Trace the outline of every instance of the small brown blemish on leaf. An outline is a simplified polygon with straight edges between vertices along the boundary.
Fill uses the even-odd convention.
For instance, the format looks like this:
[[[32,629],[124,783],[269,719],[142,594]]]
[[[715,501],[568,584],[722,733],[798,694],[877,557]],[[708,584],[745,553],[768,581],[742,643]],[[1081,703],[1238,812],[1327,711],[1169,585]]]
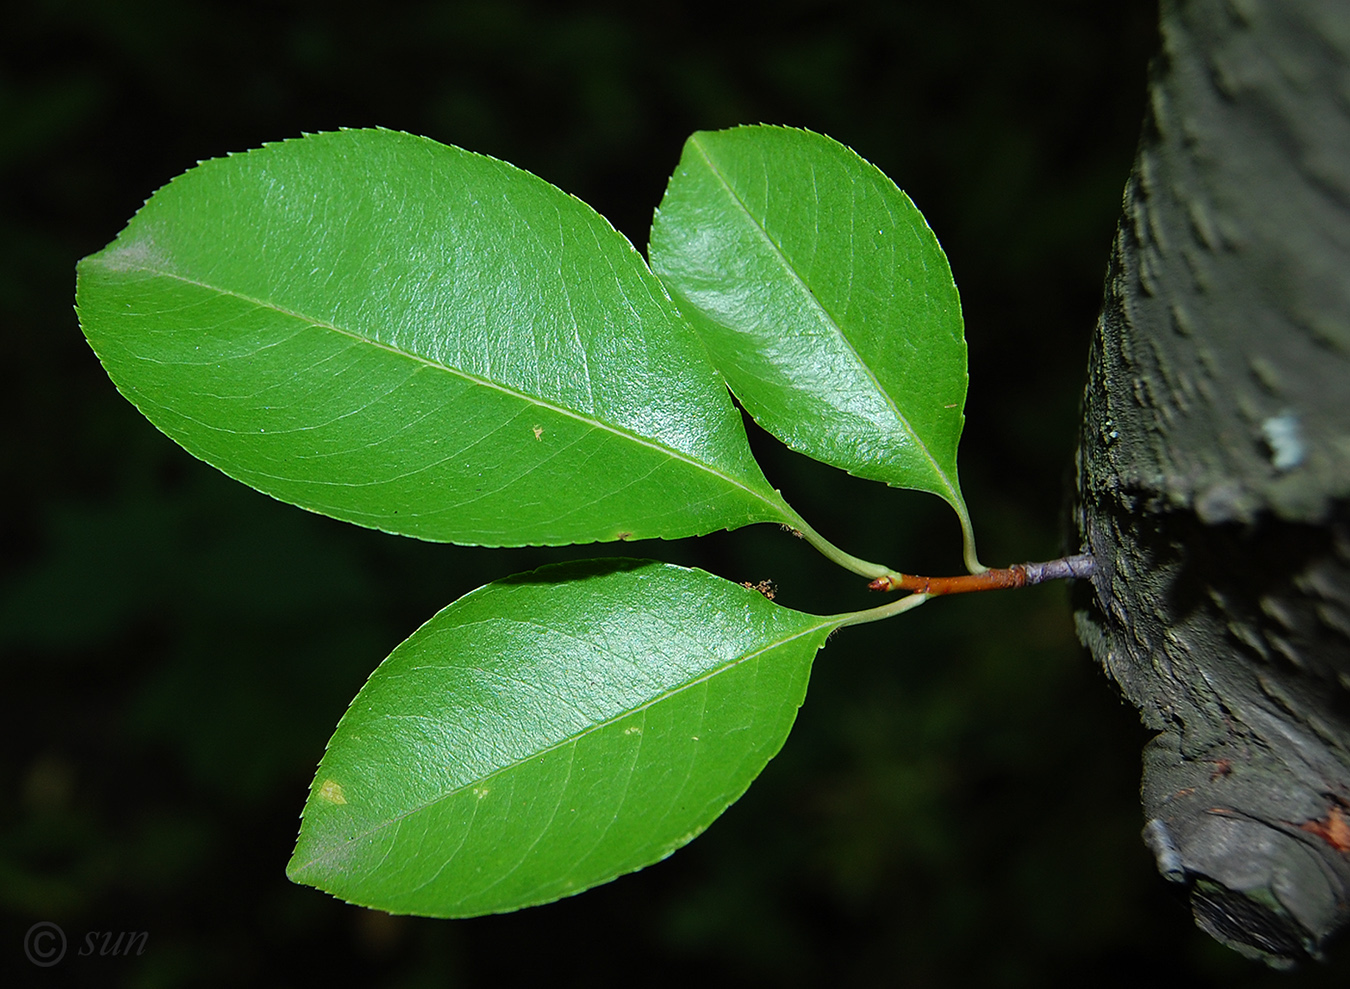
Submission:
[[[776,598],[777,587],[774,581],[766,579],[753,584],[747,581],[741,583],[741,586],[758,592],[768,600],[772,601]]]
[[[1299,825],[1299,829],[1319,837],[1336,850],[1343,853],[1350,853],[1350,818],[1340,806],[1332,806],[1324,820],[1310,820]]]
[[[541,441],[544,430],[542,426],[536,425],[531,428],[536,441]]]
[[[319,788],[317,795],[321,798],[335,804],[342,805],[347,803],[342,786],[332,779],[326,779]]]
[[[626,541],[631,538],[633,534],[627,531],[625,531],[617,534],[615,538],[620,541]]]

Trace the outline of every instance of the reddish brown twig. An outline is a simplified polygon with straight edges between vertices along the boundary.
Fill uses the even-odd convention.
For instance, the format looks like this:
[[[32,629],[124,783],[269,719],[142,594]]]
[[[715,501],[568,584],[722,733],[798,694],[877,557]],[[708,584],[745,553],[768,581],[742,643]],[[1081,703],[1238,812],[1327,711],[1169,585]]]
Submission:
[[[1028,586],[1055,579],[1089,577],[1095,570],[1095,559],[1087,553],[1041,563],[1018,564],[1002,569],[990,569],[981,573],[949,577],[930,577],[902,574],[897,577],[884,576],[869,582],[869,589],[880,591],[905,590],[932,596]]]

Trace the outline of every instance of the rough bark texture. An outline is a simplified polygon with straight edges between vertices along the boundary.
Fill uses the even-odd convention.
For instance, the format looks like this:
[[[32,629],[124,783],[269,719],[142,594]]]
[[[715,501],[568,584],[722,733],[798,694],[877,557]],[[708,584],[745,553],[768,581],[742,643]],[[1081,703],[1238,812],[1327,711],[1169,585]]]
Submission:
[[[1329,939],[1350,922],[1350,5],[1343,0],[1163,0],[1161,53],[1152,69],[1149,113],[1128,187],[1091,359],[1079,456],[1076,517],[1080,538],[1099,563],[1096,575],[1076,591],[1079,635],[1157,735],[1143,751],[1144,836],[1165,878],[1187,884],[1197,924],[1237,950],[1280,966],[1321,954]]]

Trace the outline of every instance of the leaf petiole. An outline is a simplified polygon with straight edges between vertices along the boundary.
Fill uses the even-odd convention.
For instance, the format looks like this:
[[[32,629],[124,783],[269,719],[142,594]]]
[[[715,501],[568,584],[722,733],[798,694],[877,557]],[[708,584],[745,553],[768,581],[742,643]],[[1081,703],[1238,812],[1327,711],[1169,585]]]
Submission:
[[[873,582],[886,581],[885,587],[900,586],[894,582],[904,576],[887,567],[861,559],[846,552],[831,543],[810,526],[794,509],[788,526],[827,558],[844,568],[867,578]]]
[[[836,616],[837,624],[833,627],[837,628],[883,620],[908,611],[924,603],[931,595],[920,593],[916,593],[896,600],[881,606]]]
[[[973,526],[969,514],[958,491],[954,490],[953,497],[950,502],[957,512],[962,530],[964,561],[969,572],[973,575],[980,575],[989,569],[980,562],[977,554]]]

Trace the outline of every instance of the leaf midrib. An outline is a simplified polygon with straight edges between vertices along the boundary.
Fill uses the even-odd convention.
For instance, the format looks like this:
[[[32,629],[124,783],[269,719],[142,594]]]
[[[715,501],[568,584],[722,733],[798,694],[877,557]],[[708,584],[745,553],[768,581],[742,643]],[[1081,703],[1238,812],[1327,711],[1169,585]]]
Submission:
[[[584,728],[483,775],[384,820],[364,831],[351,835],[340,844],[309,860],[298,868],[304,870],[338,855],[340,849],[362,840],[476,786],[480,786],[518,768],[528,762],[573,744],[590,735],[603,730],[623,720],[680,694],[759,656],[820,630],[839,625],[839,616],[832,616],[794,634],[771,642],[658,694],[644,702]]]
[[[885,400],[899,424],[918,449],[952,499],[960,498],[946,471],[938,464],[925,443],[910,424],[887,389],[882,386],[875,373],[859,353],[842,329],[838,321],[806,284],[781,247],[755,217],[745,201],[731,185],[696,135],[691,140],[713,175],[746,219],[767,245],[809,302],[824,318],[837,337]]]
[[[472,384],[521,400],[667,455],[739,488],[774,510],[778,517],[788,520],[780,505],[736,478],[667,445],[641,436],[621,427],[588,417],[576,411],[548,400],[393,346],[324,320],[317,319],[274,303],[173,272],[146,265],[112,265],[99,256],[86,259],[86,263],[97,263],[106,270],[119,272],[136,271],[171,279],[209,291],[218,293],[339,334],[365,344],[450,374]]]

